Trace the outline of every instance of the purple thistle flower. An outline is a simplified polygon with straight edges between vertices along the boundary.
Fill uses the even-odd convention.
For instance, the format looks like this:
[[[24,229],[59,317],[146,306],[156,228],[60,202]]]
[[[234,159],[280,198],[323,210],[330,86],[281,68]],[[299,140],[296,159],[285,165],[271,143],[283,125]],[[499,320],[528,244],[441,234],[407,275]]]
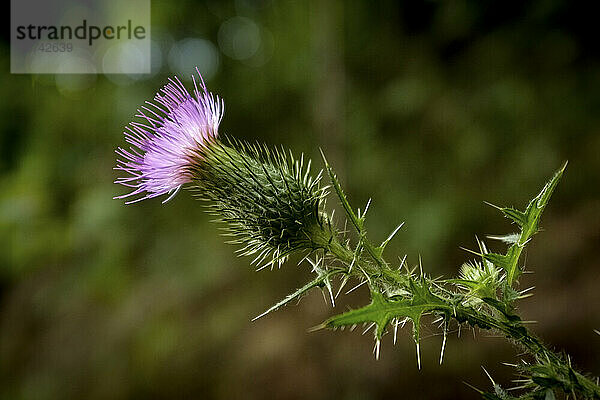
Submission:
[[[163,203],[172,198],[183,185],[192,181],[191,167],[199,161],[198,151],[218,137],[218,128],[224,112],[224,101],[208,91],[198,69],[196,68],[200,80],[199,85],[193,75],[194,89],[192,96],[177,77],[169,78],[169,82],[154,96],[154,102],[145,101],[151,108],[143,105],[135,116],[146,120],[141,122],[130,122],[124,133],[127,141],[132,146],[127,150],[120,147],[115,152],[122,158],[117,160],[116,170],[127,172],[129,176],[119,178],[114,182],[134,189],[129,193],[114,198],[119,199],[141,196],[126,202],[128,204],[166,194],[170,195]]]

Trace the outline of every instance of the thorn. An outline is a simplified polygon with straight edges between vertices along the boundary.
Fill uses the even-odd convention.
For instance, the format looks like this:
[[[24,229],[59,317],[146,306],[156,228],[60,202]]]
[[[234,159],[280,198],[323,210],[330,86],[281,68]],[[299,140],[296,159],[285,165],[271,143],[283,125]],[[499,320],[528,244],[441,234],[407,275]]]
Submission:
[[[266,311],[258,315],[251,319],[251,322],[253,322],[263,317],[268,314],[268,311]]]
[[[524,270],[523,269],[522,274],[534,274],[535,272],[536,271]]]
[[[311,256],[312,252],[309,252],[309,253],[305,255],[305,256],[300,259],[300,260],[297,264],[298,267],[302,262],[306,261],[310,256]]]
[[[257,272],[262,271],[264,269],[270,266],[272,266],[272,263],[270,262],[269,262],[264,265],[259,267],[254,271]]]
[[[421,370],[421,365],[420,350],[420,346],[418,341],[416,344],[417,361],[418,365],[418,369]]]
[[[322,148],[320,147],[319,146],[319,151],[321,155],[323,161],[326,167],[330,166],[329,165],[326,158]]]
[[[325,284],[327,288],[330,295],[330,299],[332,303],[332,307],[335,307],[335,301],[332,289],[332,287],[331,283],[329,279],[325,279]]]
[[[482,243],[477,235],[475,235],[475,238],[478,246],[482,254],[484,253]]]
[[[350,293],[366,283],[367,283],[367,280],[362,281],[360,284],[359,284],[354,287],[345,293],[346,295]]]
[[[327,328],[326,324],[325,323],[321,323],[321,324],[315,326],[307,329],[307,332],[311,333],[314,332]]]
[[[336,294],[335,296],[336,300],[340,294],[342,290],[348,282],[349,278],[348,276],[344,276],[344,277]]]
[[[392,240],[397,233],[402,227],[404,224],[404,222],[403,222],[397,226],[391,233],[386,240],[382,242],[381,247],[384,248],[386,247],[388,243]]]
[[[517,386],[506,389],[509,391],[521,390],[526,388],[529,386],[527,385],[520,385],[522,386]]]
[[[534,296],[534,293],[529,293],[531,294],[521,295],[523,296],[518,296],[517,299],[521,300]]]
[[[494,386],[496,385],[495,381],[493,379],[486,369],[485,370],[484,366],[481,366],[483,370]]]
[[[315,261],[311,260],[313,259],[308,258],[307,259],[307,260],[311,266],[312,267],[311,272],[318,272],[318,268],[320,261],[321,260],[315,259]]]
[[[486,201],[484,201],[484,205],[485,204],[492,207],[497,209],[501,211],[503,210],[503,208]]]
[[[465,381],[463,381],[463,384],[467,385],[467,386],[480,394],[484,394],[484,392],[470,384]]]
[[[375,356],[376,360],[379,360],[380,350],[380,345],[381,343],[380,339],[377,339],[375,344],[374,351]]]
[[[367,327],[363,332],[362,335],[366,334],[372,327],[376,325],[376,323],[372,322],[374,323],[372,323],[368,326]]]
[[[393,344],[396,345],[397,339],[397,334],[399,322],[397,318],[395,319],[395,323],[393,323],[394,327],[393,340]]]
[[[399,268],[398,266],[398,270],[401,270],[403,266],[406,266],[405,262],[406,262],[407,257],[406,253],[403,258],[399,260],[401,261]]]
[[[364,217],[367,213],[369,209],[372,199],[370,197],[366,204],[364,210],[362,214],[363,219]]]
[[[420,277],[423,278],[424,274],[423,276],[423,271],[421,255],[419,255],[419,265],[420,273]]]
[[[348,267],[347,273],[350,274],[350,272],[351,272],[356,260],[356,256],[355,258],[354,256],[349,266]]]
[[[358,267],[361,271],[365,277],[368,282],[371,283],[371,278],[363,268],[359,265],[358,266]]]
[[[520,295],[522,295],[531,290],[535,289],[535,286],[531,286],[533,287],[530,287],[519,292]]]
[[[446,344],[447,336],[447,323],[444,324],[443,334],[443,338],[440,356],[439,363],[441,365],[442,365],[445,348]]]
[[[329,305],[327,299],[326,295],[324,290],[321,290],[321,292],[323,295],[324,300],[326,305]]]
[[[531,320],[522,320],[521,323],[524,324],[537,324],[538,322],[539,321]]]
[[[476,252],[467,248],[461,246],[460,249],[470,253],[477,256],[482,257],[483,257],[483,254],[479,253]]]

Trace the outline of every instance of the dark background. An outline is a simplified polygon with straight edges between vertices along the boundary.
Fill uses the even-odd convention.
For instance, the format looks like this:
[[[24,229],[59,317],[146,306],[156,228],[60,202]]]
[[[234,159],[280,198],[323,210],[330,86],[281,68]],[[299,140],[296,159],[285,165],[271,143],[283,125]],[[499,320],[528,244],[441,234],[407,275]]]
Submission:
[[[209,89],[226,99],[226,112],[220,131],[238,137],[286,147],[309,156],[319,165],[318,148],[322,147],[337,170],[355,207],[373,198],[368,229],[372,240],[382,240],[401,220],[407,223],[387,250],[389,261],[406,254],[411,265],[421,256],[426,272],[451,278],[469,255],[458,246],[476,248],[475,235],[506,233],[515,228],[482,201],[524,207],[565,159],[571,163],[542,220],[543,232],[535,238],[526,256],[526,267],[535,273],[521,278],[521,288],[536,285],[535,296],[519,303],[524,318],[537,321],[532,328],[559,350],[566,350],[581,369],[600,374],[599,305],[600,188],[600,59],[597,16],[582,3],[554,1],[343,2],[339,1],[278,2],[264,1],[152,1],[153,76],[10,75],[8,35],[1,43],[0,148],[0,399],[274,398],[305,399],[478,398],[462,381],[489,389],[482,365],[503,385],[510,385],[514,370],[501,364],[522,358],[504,339],[464,330],[460,339],[450,336],[444,363],[437,365],[441,340],[438,330],[425,321],[422,348],[423,368],[419,372],[409,328],[402,331],[394,348],[390,334],[384,338],[380,361],[373,360],[371,332],[306,332],[330,315],[369,301],[364,289],[344,298],[333,311],[317,290],[299,303],[251,324],[250,319],[309,278],[308,265],[290,262],[279,270],[254,272],[247,259],[237,259],[199,203],[185,191],[164,206],[157,199],[129,206],[111,198],[126,191],[114,184],[115,147],[124,144],[122,131],[140,105],[175,73],[188,78],[196,64],[203,67]],[[186,43],[200,43],[191,54],[171,53]]]

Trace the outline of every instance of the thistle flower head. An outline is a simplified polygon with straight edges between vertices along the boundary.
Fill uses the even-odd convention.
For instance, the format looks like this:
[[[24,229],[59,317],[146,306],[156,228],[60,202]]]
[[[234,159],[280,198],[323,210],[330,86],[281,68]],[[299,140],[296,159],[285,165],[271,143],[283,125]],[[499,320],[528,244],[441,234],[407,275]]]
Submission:
[[[194,90],[191,95],[178,79],[174,78],[156,94],[154,100],[141,108],[136,116],[143,120],[130,123],[125,133],[127,142],[132,146],[128,149],[118,148],[116,152],[120,157],[116,169],[127,172],[128,176],[116,179],[116,183],[133,188],[130,193],[115,197],[119,199],[132,198],[127,204],[169,193],[168,201],[185,184],[192,183],[201,197],[210,202],[209,206],[218,219],[226,223],[234,242],[242,245],[241,254],[254,254],[256,263],[267,259],[269,264],[282,263],[292,252],[322,248],[330,243],[332,235],[328,217],[321,213],[321,204],[326,192],[320,185],[320,174],[315,180],[309,175],[310,166],[278,150],[271,151],[265,147],[253,146],[228,138],[219,139],[217,130],[223,114],[224,102],[209,92],[200,76],[199,85],[194,78]]]
[[[127,141],[131,146],[128,150],[120,147],[115,152],[120,156],[115,169],[126,172],[128,176],[118,178],[115,182],[134,189],[130,193],[115,197],[119,199],[132,198],[127,204],[165,194],[171,195],[166,201],[172,197],[183,185],[192,181],[191,168],[199,161],[197,151],[218,137],[218,127],[223,115],[224,103],[220,98],[207,91],[205,84],[198,71],[199,83],[193,76],[194,90],[191,95],[178,78],[171,79],[155,96],[153,102],[147,101],[135,115],[142,120],[131,122],[124,133]]]
[[[218,220],[227,224],[226,234],[232,237],[231,243],[242,245],[240,255],[253,255],[255,263],[265,262],[265,266],[283,263],[291,253],[298,251],[309,251],[326,247],[332,239],[333,233],[328,216],[322,212],[323,200],[327,193],[327,189],[320,186],[321,172],[314,179],[310,174],[310,161],[306,164],[303,157],[297,159],[284,151],[241,142],[229,137],[225,137],[198,151],[198,156],[203,161],[194,165],[193,176],[197,195],[208,202],[210,211]]]
[[[491,263],[487,261],[480,262],[476,261],[464,263],[460,270],[460,277],[462,280],[459,284],[467,289],[473,297],[471,300],[474,300],[484,298],[495,298],[496,292],[500,286],[502,277],[499,270]]]
[[[460,270],[460,277],[466,280],[482,283],[491,282],[499,282],[500,278],[500,272],[492,263],[488,262],[471,261],[463,264]]]

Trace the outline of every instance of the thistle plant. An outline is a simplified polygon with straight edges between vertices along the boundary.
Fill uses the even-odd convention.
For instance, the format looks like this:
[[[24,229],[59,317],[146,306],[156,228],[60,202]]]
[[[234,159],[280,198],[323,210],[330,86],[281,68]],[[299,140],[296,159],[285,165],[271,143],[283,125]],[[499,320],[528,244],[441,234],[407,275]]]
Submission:
[[[374,332],[374,356],[379,358],[382,335],[392,331],[395,343],[397,330],[409,323],[416,348],[417,367],[421,369],[420,350],[420,328],[423,315],[432,315],[441,332],[442,340],[439,360],[442,364],[449,328],[455,325],[500,333],[525,354],[524,359],[514,364],[518,374],[517,385],[506,390],[492,380],[493,390],[488,393],[475,388],[485,399],[553,399],[557,397],[600,399],[598,380],[577,370],[568,355],[553,350],[529,330],[518,314],[518,301],[530,295],[530,291],[519,288],[519,277],[524,272],[521,255],[539,229],[541,216],[565,171],[566,163],[556,172],[524,209],[494,206],[515,225],[516,233],[490,238],[500,240],[508,246],[504,253],[490,252],[483,241],[478,241],[478,250],[467,250],[475,257],[463,264],[456,279],[433,279],[421,263],[410,269],[405,258],[396,265],[384,260],[384,250],[403,224],[398,225],[382,243],[376,244],[368,238],[365,225],[370,202],[361,210],[352,207],[334,171],[322,153],[324,168],[315,175],[311,174],[311,162],[282,149],[272,149],[260,144],[250,144],[217,133],[223,115],[225,102],[208,91],[202,79],[193,78],[194,88],[191,94],[178,79],[174,78],[156,94],[153,102],[148,102],[138,110],[138,120],[130,123],[125,133],[129,148],[115,150],[120,158],[115,169],[126,173],[115,182],[133,189],[129,193],[115,197],[130,203],[161,196],[169,200],[185,185],[207,205],[207,209],[221,223],[240,255],[251,256],[258,269],[280,266],[293,254],[300,254],[314,274],[314,278],[258,316],[259,318],[284,306],[316,288],[324,289],[333,304],[348,283],[352,289],[364,285],[370,290],[370,304],[331,317],[315,328],[342,329],[365,325]],[[337,197],[345,214],[345,220],[356,233],[352,235],[333,224],[333,213],[326,208],[326,199],[331,191]],[[329,184],[322,183],[326,175]]]

